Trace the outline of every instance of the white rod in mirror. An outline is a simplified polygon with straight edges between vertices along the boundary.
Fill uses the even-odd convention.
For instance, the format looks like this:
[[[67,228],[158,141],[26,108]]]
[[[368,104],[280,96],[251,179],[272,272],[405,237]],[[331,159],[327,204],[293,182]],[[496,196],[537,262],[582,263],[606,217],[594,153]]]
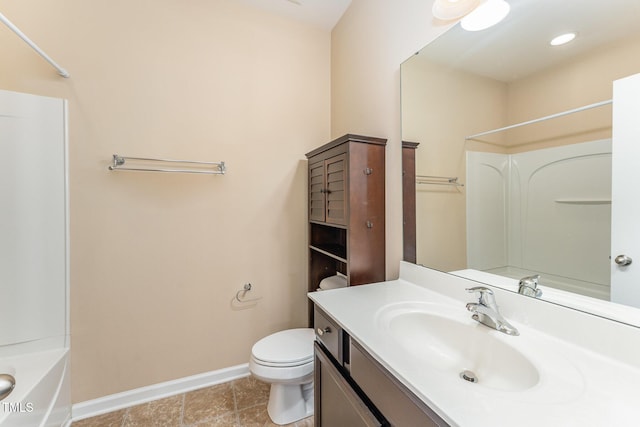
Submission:
[[[465,140],[471,140],[483,136],[508,130],[519,127],[544,121],[591,109],[599,107],[606,105],[612,104],[612,100],[607,100],[568,110],[539,118],[531,120],[488,131],[468,136],[465,137]]]
[[[61,67],[52,59],[40,48],[32,41],[19,29],[12,23],[2,14],[0,12],[0,21],[31,47],[33,49],[44,59],[58,71],[58,74],[65,78],[71,77],[70,75],[65,69]]]
[[[458,181],[458,177],[446,177],[438,176],[420,175],[416,175],[416,183],[419,184],[445,185],[456,186],[461,187],[465,185],[459,182]]]

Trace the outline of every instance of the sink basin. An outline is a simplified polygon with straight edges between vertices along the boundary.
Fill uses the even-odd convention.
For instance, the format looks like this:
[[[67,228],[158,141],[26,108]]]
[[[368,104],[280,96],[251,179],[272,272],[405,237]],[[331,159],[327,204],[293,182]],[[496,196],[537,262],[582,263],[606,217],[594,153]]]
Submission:
[[[478,323],[464,309],[458,310],[428,303],[401,303],[384,307],[377,314],[376,318],[381,331],[386,334],[404,351],[414,357],[419,358],[424,367],[430,367],[460,381],[473,382],[475,386],[504,391],[521,391],[535,386],[540,381],[540,374],[534,365],[525,355],[509,344],[509,340],[517,340],[522,338],[506,335]]]

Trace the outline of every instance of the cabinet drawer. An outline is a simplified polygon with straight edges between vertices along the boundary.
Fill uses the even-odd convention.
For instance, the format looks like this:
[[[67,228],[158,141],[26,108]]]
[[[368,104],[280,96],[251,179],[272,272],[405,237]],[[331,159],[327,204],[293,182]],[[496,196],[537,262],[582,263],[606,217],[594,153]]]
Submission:
[[[318,308],[314,306],[314,327],[317,340],[329,351],[339,364],[342,364],[342,329],[338,326],[323,312]]]
[[[449,426],[437,414],[402,385],[399,381],[383,370],[376,361],[355,343],[351,340],[349,346],[350,350],[350,375],[375,406],[384,416],[391,425],[399,427],[409,426],[442,427]]]

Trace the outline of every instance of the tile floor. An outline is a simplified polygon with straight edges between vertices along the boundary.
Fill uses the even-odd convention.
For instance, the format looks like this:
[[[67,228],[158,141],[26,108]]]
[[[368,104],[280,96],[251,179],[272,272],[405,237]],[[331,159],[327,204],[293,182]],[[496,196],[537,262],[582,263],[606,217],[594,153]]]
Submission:
[[[266,408],[269,394],[269,385],[251,377],[241,379],[127,408],[95,417],[73,422],[71,427],[261,427],[278,426],[269,419]],[[287,427],[314,427],[313,416],[289,425]]]

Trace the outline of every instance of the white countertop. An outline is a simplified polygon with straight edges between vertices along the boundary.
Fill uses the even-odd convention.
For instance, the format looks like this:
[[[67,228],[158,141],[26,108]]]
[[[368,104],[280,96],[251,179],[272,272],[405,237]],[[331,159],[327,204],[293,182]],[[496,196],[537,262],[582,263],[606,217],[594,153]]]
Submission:
[[[419,283],[410,282],[403,275],[401,266],[401,278],[395,281],[310,293],[311,300],[331,316],[342,328],[400,381],[444,419],[453,426],[589,426],[636,426],[640,417],[640,360],[635,358],[636,353],[619,358],[611,355],[640,345],[640,333],[625,327],[620,348],[607,346],[607,342],[617,342],[610,336],[598,337],[608,331],[606,323],[592,329],[592,334],[582,332],[576,334],[576,343],[566,339],[566,324],[577,316],[573,310],[566,309],[568,318],[563,318],[562,308],[552,307],[560,332],[558,337],[548,332],[549,316],[544,304],[540,306],[547,323],[539,329],[534,327],[535,316],[530,313],[519,322],[518,316],[509,317],[508,313],[517,308],[533,311],[539,302],[525,303],[523,307],[508,307],[514,300],[518,305],[523,297],[514,298],[496,291],[496,298],[505,316],[520,332],[520,336],[511,336],[489,329],[495,338],[503,341],[524,354],[540,372],[540,382],[523,390],[507,391],[491,389],[464,381],[449,372],[440,371],[404,349],[381,330],[377,314],[382,307],[405,302],[419,302],[436,303],[439,308],[456,316],[466,315],[472,328],[477,324],[465,308],[465,303],[475,301],[474,295],[464,293],[464,288],[478,284],[461,278],[442,277],[452,289],[456,283],[459,288],[450,293],[458,298],[432,290],[423,282],[441,278],[430,269],[423,278],[421,270],[412,270],[409,279],[420,278]],[[598,343],[609,348],[598,351]],[[617,331],[621,326],[613,325],[612,331]],[[605,319],[595,321],[616,323]],[[629,343],[630,338],[637,341]]]

